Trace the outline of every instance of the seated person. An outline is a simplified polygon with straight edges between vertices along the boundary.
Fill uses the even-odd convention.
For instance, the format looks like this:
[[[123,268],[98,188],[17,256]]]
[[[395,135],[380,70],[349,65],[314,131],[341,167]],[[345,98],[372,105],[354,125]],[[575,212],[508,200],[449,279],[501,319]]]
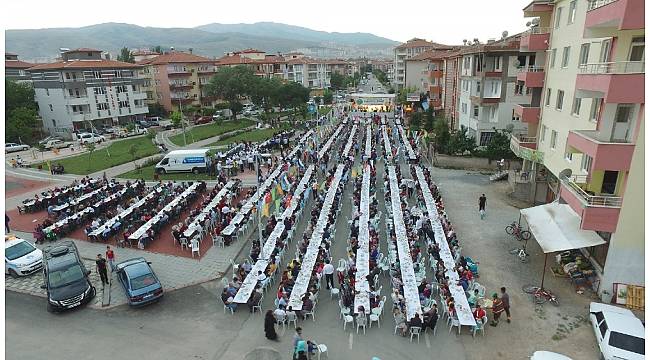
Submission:
[[[235,296],[231,296],[229,293],[227,288],[224,288],[224,289],[221,295],[222,303],[223,301],[224,305],[232,311],[236,311],[237,304],[233,302]]]
[[[473,293],[468,298],[468,302],[470,306],[472,308],[476,306],[480,297],[479,298],[479,294],[478,290],[475,289]]]
[[[417,327],[421,328],[423,327],[423,323],[421,317],[420,319],[420,315],[416,313],[414,317],[408,322],[409,327]]]

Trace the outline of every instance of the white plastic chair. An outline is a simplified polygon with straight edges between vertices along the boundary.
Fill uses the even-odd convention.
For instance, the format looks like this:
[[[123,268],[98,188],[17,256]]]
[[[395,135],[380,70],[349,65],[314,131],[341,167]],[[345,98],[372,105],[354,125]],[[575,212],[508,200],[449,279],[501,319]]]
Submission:
[[[346,270],[347,264],[346,260],[344,259],[339,259],[337,269],[338,272],[344,272]]]
[[[231,313],[231,315],[234,315],[234,310],[226,305],[226,304],[223,305],[224,309],[224,315],[228,309]]]
[[[294,313],[287,313],[286,316],[286,320],[287,324],[291,323],[292,321],[294,324],[294,328],[297,328],[297,315]]]
[[[328,350],[327,346],[324,344],[319,344],[315,343],[316,348],[318,352],[318,359],[322,358],[321,357],[321,354],[324,354],[328,356],[327,350]]]
[[[460,335],[461,330],[461,326],[459,321],[458,318],[454,317],[453,316],[450,320],[450,324],[449,333],[451,333],[451,329],[452,331],[453,327],[457,327],[458,329],[458,334]]]
[[[314,305],[310,311],[306,311],[304,314],[304,319],[306,320],[308,316],[312,315],[311,316],[313,321],[315,322],[315,312],[314,314],[315,308],[315,303]]]
[[[354,321],[354,318],[350,315],[344,315],[343,319],[344,321],[344,330],[345,332],[347,323],[351,323],[351,325]]]
[[[487,324],[488,320],[487,316],[484,316],[481,320],[476,322],[477,324],[473,329],[472,336],[474,337],[477,331],[481,331],[482,335],[485,336],[485,325]]]
[[[334,287],[330,288],[331,299],[332,298],[336,295],[338,297],[340,293],[340,290],[338,288]]]
[[[262,304],[264,296],[262,294],[262,296],[256,305],[253,306],[252,310],[253,314],[255,313],[256,309],[260,312],[261,315],[262,311]],[[256,291],[255,289],[254,291]]]
[[[197,238],[193,238],[191,243],[192,257],[194,257],[195,252],[200,258],[200,244],[198,239]]]
[[[363,327],[364,333],[365,335],[366,333],[367,319],[365,315],[366,314],[358,314],[356,321],[357,325],[356,329],[357,331],[357,335],[359,332],[359,327]]]
[[[417,327],[413,326],[409,328],[410,334],[410,342],[412,342],[413,336],[417,335],[418,342],[419,344],[420,338],[421,327]]]
[[[283,327],[283,328],[287,326],[286,315],[284,314],[279,314],[279,315],[274,313],[274,316],[276,320],[277,324],[282,325]]]
[[[379,328],[381,327],[380,324],[380,319],[379,315],[375,313],[371,313],[369,316],[369,328],[372,328],[372,324],[373,322],[377,322]],[[373,310],[375,310],[374,308]]]

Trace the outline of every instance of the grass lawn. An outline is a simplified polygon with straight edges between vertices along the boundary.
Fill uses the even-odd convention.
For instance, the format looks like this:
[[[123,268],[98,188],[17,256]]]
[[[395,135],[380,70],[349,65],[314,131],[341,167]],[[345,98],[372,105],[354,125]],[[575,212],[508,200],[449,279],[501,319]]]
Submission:
[[[186,132],[186,136],[187,144],[189,144],[235,130],[242,129],[255,124],[255,122],[249,119],[244,118],[234,121],[222,122],[196,126]],[[183,137],[183,133],[178,134],[170,137],[169,140],[179,146],[184,146]]]
[[[250,141],[254,143],[258,142],[262,142],[272,137],[276,133],[282,131],[278,129],[270,128],[268,129],[258,129],[242,133],[236,135],[216,142],[208,145],[208,147],[221,146],[244,141]]]
[[[154,164],[149,166],[134,170],[118,175],[119,178],[131,179],[135,179],[154,180]],[[214,178],[209,176],[206,174],[198,174],[196,175],[192,173],[177,173],[175,174],[170,174],[160,175],[159,179],[164,180],[175,180],[179,181],[190,180],[214,180]]]
[[[319,107],[318,110],[319,115],[325,115],[329,113],[331,109],[331,106],[326,106],[322,107]]]
[[[158,153],[158,148],[153,144],[151,140],[145,137],[138,137],[129,139],[116,141],[107,147],[93,151],[91,159],[88,152],[80,155],[59,160],[52,161],[53,164],[60,164],[64,166],[66,173],[74,174],[85,175],[110,168],[119,165],[133,161],[133,157],[129,153],[129,148],[133,145],[137,145],[137,150],[135,156],[137,160]],[[49,170],[47,163],[41,164],[45,170]],[[38,164],[32,166],[37,168]],[[110,153],[110,158],[107,154]]]

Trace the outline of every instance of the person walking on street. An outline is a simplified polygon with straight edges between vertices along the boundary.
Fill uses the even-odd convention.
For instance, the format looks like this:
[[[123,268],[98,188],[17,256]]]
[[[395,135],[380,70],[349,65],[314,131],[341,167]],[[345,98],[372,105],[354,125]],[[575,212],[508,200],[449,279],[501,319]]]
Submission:
[[[106,256],[111,269],[111,272],[115,271],[114,260],[115,262],[115,256],[114,252],[109,245],[108,247],[107,245]]]
[[[325,274],[326,278],[326,286],[327,290],[329,290],[331,285],[332,288],[336,287],[334,285],[334,280],[333,276],[334,274],[334,270],[335,270],[329,259],[327,259],[325,264],[323,268],[323,273]]]
[[[106,260],[102,258],[102,254],[97,254],[96,267],[101,279],[102,283],[102,287],[104,287],[107,283],[108,285],[107,267]]]
[[[278,336],[275,330],[275,326],[276,320],[273,314],[273,310],[267,310],[265,317],[264,325],[264,329],[266,338],[270,340],[279,341]]]
[[[483,220],[485,216],[485,210],[487,199],[485,195],[486,194],[482,194],[480,198],[479,196],[479,211],[481,219]]]
[[[5,224],[6,234],[10,233],[10,225],[9,227],[10,219],[9,217],[6,213],[5,216]]]
[[[511,321],[510,307],[509,300],[509,296],[506,291],[506,287],[501,287],[501,300],[503,304],[503,306],[507,316],[507,322],[510,323]]]
[[[499,318],[501,314],[504,310],[503,303],[496,293],[494,293],[492,297],[493,299],[492,311],[493,313],[493,320],[490,325],[495,327],[497,326],[499,322]]]

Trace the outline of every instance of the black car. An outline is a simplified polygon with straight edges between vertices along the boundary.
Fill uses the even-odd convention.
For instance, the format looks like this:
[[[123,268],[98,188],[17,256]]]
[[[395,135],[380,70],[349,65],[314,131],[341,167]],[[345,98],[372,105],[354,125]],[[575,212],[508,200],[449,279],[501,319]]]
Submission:
[[[96,294],[96,290],[90,281],[89,277],[90,271],[86,269],[79,255],[76,245],[71,241],[64,241],[59,244],[47,247],[43,251],[43,260],[44,266],[43,271],[45,284],[41,287],[47,290],[47,296],[48,300],[47,309],[50,312],[65,310],[77,307],[88,303]]]

